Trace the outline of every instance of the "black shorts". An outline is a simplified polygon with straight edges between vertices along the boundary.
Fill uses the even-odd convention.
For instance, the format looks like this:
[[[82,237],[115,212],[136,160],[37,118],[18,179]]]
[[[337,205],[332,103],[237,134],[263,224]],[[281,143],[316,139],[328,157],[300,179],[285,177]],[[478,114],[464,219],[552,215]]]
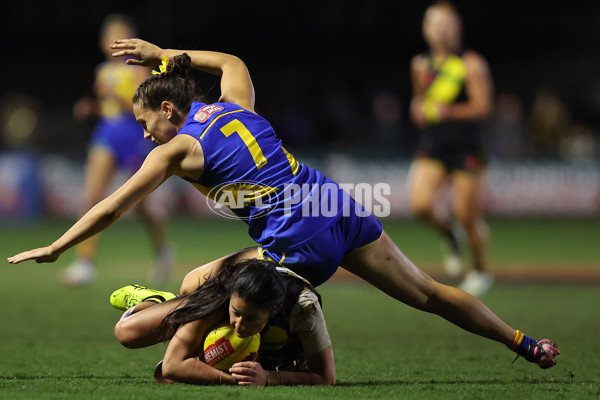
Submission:
[[[472,173],[477,173],[486,168],[487,162],[487,157],[482,147],[481,151],[471,151],[467,150],[459,151],[445,151],[441,149],[434,151],[421,149],[417,151],[415,158],[428,158],[441,162],[448,172],[452,172],[457,170]]]
[[[479,172],[485,168],[487,164],[487,154],[481,140],[480,132],[480,128],[477,124],[469,123],[464,123],[460,124],[455,122],[453,123],[443,123],[429,128],[422,132],[419,145],[416,154],[416,158],[430,158],[439,161],[444,165],[448,172],[459,170],[474,173]]]

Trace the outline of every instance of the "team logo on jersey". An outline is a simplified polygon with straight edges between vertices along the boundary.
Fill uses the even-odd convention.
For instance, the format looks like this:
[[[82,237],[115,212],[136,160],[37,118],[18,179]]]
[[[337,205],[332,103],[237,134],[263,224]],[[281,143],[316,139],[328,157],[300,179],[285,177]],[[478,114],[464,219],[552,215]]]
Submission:
[[[217,112],[224,110],[224,108],[220,106],[216,105],[205,105],[207,106],[203,106],[195,115],[193,119],[201,123],[205,122],[209,119],[211,115]]]

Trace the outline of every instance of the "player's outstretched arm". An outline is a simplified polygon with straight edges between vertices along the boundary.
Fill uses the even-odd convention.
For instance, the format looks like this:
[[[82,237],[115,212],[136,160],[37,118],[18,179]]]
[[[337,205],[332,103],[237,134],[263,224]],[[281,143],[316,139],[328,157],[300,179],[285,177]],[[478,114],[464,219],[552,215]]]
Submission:
[[[7,259],[9,263],[15,264],[29,260],[34,260],[39,263],[56,261],[63,252],[84,240],[106,229],[115,222],[131,208],[153,191],[169,177],[173,174],[174,169],[173,165],[179,158],[177,154],[179,147],[164,145],[156,148],[149,154],[141,168],[124,184],[112,194],[91,209],[64,234],[50,246],[23,252]]]
[[[52,250],[51,246],[46,246],[48,247],[39,248],[23,252],[11,257],[7,258],[7,261],[12,264],[16,264],[24,261],[34,259],[37,263],[54,262],[58,258],[58,254],[57,254]]]
[[[190,56],[193,68],[221,77],[221,94],[220,101],[235,103],[254,113],[255,95],[253,84],[247,68],[244,62],[236,56],[224,53],[210,51],[192,50],[163,49],[155,45],[140,39],[119,39],[110,47],[115,50],[112,56],[119,57],[127,56],[136,58],[126,60],[130,65],[155,66],[159,64],[163,55],[170,59],[185,52]]]

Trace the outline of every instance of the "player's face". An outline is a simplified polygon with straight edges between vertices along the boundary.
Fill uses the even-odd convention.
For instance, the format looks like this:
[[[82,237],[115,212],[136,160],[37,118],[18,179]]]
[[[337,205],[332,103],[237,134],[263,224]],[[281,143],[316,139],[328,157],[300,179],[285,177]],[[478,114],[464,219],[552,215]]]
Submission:
[[[112,57],[111,54],[115,51],[109,47],[117,39],[130,38],[135,36],[133,30],[126,24],[122,22],[115,22],[108,26],[103,34],[100,39],[99,45],[101,50],[108,59],[113,60],[122,61],[117,58]]]
[[[153,111],[151,110],[142,108],[138,103],[133,105],[133,112],[137,121],[144,128],[144,138],[160,144],[168,143],[177,133],[177,128],[168,118],[166,113],[162,110]]]
[[[262,331],[266,325],[270,316],[268,311],[262,308],[257,307],[246,301],[235,293],[230,297],[229,310],[230,323],[238,337],[243,338],[251,336]]]
[[[423,32],[425,39],[430,46],[435,49],[451,51],[456,51],[458,46],[460,46],[461,34],[461,26],[459,18],[454,11],[446,7],[433,7],[428,9],[424,17],[423,24]]]

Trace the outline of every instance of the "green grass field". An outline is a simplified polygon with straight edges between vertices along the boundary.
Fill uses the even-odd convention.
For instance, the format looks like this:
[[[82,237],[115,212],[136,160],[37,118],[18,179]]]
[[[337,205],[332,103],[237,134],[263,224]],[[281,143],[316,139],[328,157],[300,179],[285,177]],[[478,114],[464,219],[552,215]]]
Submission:
[[[109,306],[108,297],[112,290],[129,283],[143,283],[152,258],[146,234],[137,221],[128,219],[119,222],[102,235],[99,258],[100,275],[97,283],[92,287],[65,289],[56,282],[56,271],[73,260],[73,251],[66,252],[56,264],[4,264],[0,288],[4,306],[0,311],[0,399],[187,399],[210,398],[259,399],[371,399],[378,398],[429,399],[433,398],[540,399],[598,399],[600,395],[600,345],[595,335],[600,331],[600,245],[600,220],[559,219],[491,220],[490,268],[499,277],[497,285],[481,299],[509,324],[534,337],[552,337],[562,349],[557,367],[544,371],[520,358],[512,365],[514,354],[501,345],[464,332],[438,317],[419,312],[396,302],[357,280],[333,280],[319,287],[324,299],[324,310],[334,346],[338,384],[333,387],[279,387],[267,388],[199,387],[184,385],[158,386],[152,382],[152,370],[164,352],[164,345],[140,350],[127,350],[119,345],[112,330],[121,313]],[[252,244],[242,223],[220,220],[201,221],[183,218],[171,221],[169,233],[178,250],[178,267],[165,289],[176,290],[183,275],[193,267]],[[384,221],[385,229],[411,259],[432,275],[444,279],[440,263],[440,242],[432,231],[412,220]],[[0,226],[0,250],[4,257],[30,248],[48,244],[69,227],[70,221],[45,221],[27,226]],[[533,278],[549,271],[554,279],[537,280]]]

